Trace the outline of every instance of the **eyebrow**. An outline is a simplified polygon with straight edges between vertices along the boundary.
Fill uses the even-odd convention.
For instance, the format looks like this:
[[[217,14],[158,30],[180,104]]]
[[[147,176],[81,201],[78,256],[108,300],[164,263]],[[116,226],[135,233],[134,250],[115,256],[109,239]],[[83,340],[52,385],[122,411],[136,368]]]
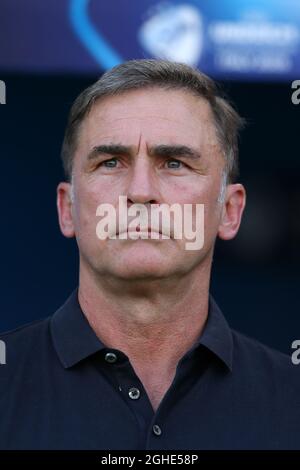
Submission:
[[[200,159],[200,153],[194,149],[188,146],[182,145],[157,145],[159,146],[155,146],[150,149],[150,155],[156,155],[162,157],[172,157],[181,156],[186,158],[191,159],[197,160]]]
[[[195,160],[199,160],[201,156],[199,152],[192,148],[188,146],[184,145],[170,145],[162,144],[155,146],[151,147],[149,153],[152,156],[156,156],[166,158],[172,158],[180,156],[188,159]],[[86,160],[91,161],[95,159],[100,155],[113,155],[131,156],[134,152],[133,148],[129,146],[125,146],[121,144],[106,144],[100,145],[94,147],[88,155]]]

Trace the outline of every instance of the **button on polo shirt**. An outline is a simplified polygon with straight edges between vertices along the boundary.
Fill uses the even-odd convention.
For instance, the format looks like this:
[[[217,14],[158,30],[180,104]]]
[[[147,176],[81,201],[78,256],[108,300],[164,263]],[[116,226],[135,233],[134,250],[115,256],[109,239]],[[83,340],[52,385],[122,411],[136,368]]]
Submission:
[[[138,399],[140,396],[140,392],[138,388],[133,387],[129,390],[128,394],[131,399],[134,400]]]
[[[153,424],[153,432],[156,436],[160,436],[162,432],[160,427],[159,426],[155,424],[154,426]]]
[[[179,361],[173,381],[155,412],[144,387],[126,354],[121,350],[105,347],[91,327],[79,305],[77,288],[62,307],[52,316],[1,335],[0,339],[6,343],[6,365],[0,365],[0,449],[13,449],[175,450],[228,449],[300,449],[300,368],[293,365],[290,358],[230,329],[215,301],[210,296],[208,317],[201,335]]]
[[[111,352],[107,352],[105,355],[105,360],[109,363],[115,363],[117,360],[117,355],[115,353]]]

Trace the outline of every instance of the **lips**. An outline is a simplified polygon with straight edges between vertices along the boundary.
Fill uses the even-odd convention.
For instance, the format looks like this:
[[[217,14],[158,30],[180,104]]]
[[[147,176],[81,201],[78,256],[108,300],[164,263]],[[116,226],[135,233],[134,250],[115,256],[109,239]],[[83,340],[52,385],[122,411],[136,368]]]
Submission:
[[[157,233],[162,234],[162,231],[161,230],[157,231],[156,229],[149,227],[147,229],[143,229],[142,232],[144,232],[148,231],[148,233],[154,232]],[[135,227],[137,228],[131,228],[126,231],[128,232],[139,232],[141,231],[140,226]]]
[[[118,231],[116,232],[116,236],[117,236],[124,233],[140,233],[138,232],[145,233],[145,232],[152,233],[157,233],[161,236],[163,235],[163,231],[161,230],[157,230],[156,228],[150,227],[141,230],[139,225],[136,227],[132,227],[128,228],[125,230]],[[164,234],[169,238],[171,236],[168,234]]]

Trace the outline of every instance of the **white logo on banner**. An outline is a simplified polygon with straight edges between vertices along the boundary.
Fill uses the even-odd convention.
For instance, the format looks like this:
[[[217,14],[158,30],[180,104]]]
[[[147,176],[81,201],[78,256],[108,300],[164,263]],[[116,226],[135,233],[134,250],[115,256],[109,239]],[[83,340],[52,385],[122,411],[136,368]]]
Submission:
[[[138,38],[144,49],[148,51],[153,57],[186,63],[192,66],[197,65],[201,56],[203,45],[203,22],[201,14],[197,8],[188,4],[183,4],[175,6],[171,5],[158,4],[155,11],[142,25],[138,33]]]

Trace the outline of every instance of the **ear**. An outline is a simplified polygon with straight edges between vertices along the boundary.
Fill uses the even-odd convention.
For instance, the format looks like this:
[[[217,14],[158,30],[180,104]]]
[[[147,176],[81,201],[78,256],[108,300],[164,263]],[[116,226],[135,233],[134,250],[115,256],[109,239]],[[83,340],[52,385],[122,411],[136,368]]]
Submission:
[[[71,188],[71,184],[64,182],[60,182],[57,188],[57,206],[59,222],[60,227],[61,231],[65,237],[71,238],[75,236],[72,211]]]
[[[218,231],[218,235],[221,239],[225,240],[229,240],[235,237],[239,229],[243,212],[245,207],[246,201],[246,192],[244,187],[240,184],[229,184],[226,189],[226,194],[225,201],[223,206],[221,218],[219,227]]]

